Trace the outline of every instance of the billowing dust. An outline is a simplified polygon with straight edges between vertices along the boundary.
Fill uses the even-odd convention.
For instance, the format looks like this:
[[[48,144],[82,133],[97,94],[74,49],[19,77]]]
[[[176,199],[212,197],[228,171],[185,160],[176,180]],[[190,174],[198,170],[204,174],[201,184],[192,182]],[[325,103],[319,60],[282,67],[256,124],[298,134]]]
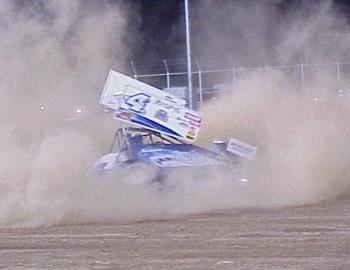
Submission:
[[[248,203],[253,205],[268,206],[297,205],[318,202],[324,200],[334,199],[346,192],[349,184],[350,170],[349,166],[350,150],[349,102],[343,97],[338,97],[334,87],[320,91],[326,87],[324,79],[304,87],[315,87],[317,95],[312,91],[295,89],[293,81],[288,81],[279,71],[269,70],[254,73],[249,82],[243,81],[236,86],[236,91],[232,94],[207,106],[203,112],[205,121],[201,140],[206,141],[214,137],[228,139],[232,136],[258,147],[257,159],[249,164],[251,171],[251,184],[248,197]]]
[[[1,75],[0,88],[0,143],[0,226],[38,226],[58,224],[119,222],[157,218],[168,218],[180,215],[246,207],[271,207],[306,204],[336,198],[344,193],[348,185],[350,152],[350,126],[348,120],[349,111],[347,101],[336,96],[336,79],[326,72],[314,73],[313,80],[302,86],[277,70],[256,71],[238,82],[232,93],[202,108],[205,121],[198,142],[207,146],[213,138],[227,139],[232,136],[258,146],[257,159],[247,165],[249,172],[248,183],[237,183],[229,180],[234,172],[228,169],[204,174],[199,169],[185,174],[178,173],[170,178],[171,188],[164,190],[156,186],[142,185],[157,173],[151,168],[121,169],[99,177],[91,170],[92,164],[106,151],[118,124],[96,104],[108,71],[115,63],[122,67],[127,55],[122,41],[128,13],[117,5],[105,4],[97,6],[83,1],[38,1],[25,7],[16,6],[15,1],[0,1],[0,47],[0,69]],[[315,89],[319,101],[314,101]]]

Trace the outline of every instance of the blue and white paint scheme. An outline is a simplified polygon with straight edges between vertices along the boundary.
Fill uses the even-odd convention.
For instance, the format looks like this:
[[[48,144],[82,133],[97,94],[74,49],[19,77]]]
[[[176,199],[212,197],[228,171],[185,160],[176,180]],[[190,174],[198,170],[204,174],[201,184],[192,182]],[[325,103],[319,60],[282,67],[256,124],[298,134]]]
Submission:
[[[117,166],[131,165],[138,163],[148,164],[161,169],[165,168],[182,167],[190,167],[224,165],[226,160],[219,154],[215,152],[195,145],[184,143],[178,140],[171,139],[171,136],[167,137],[157,132],[146,130],[142,128],[130,128],[122,128],[117,131],[112,147],[111,152],[99,159],[95,166],[97,168],[105,170],[110,170]]]
[[[151,130],[158,131],[164,134],[189,142],[194,142],[197,136],[202,123],[202,117],[196,112],[185,107],[185,101],[165,92],[161,90],[112,70],[111,70],[105,85],[104,90],[100,99],[100,104],[115,110],[114,117],[119,120],[141,127]]]
[[[155,167],[159,173],[156,181],[165,181],[167,173],[178,169],[175,168],[198,167],[233,166],[238,169],[237,162],[240,157],[249,160],[254,159],[257,150],[255,147],[233,138],[227,143],[223,141],[216,141],[212,150],[193,145],[197,137],[202,124],[202,118],[200,114],[185,107],[185,101],[170,94],[117,72],[111,69],[106,82],[99,103],[113,110],[115,119],[131,124],[131,126],[118,129],[110,151],[96,162],[94,167],[99,171],[108,171],[119,167],[145,165]]]

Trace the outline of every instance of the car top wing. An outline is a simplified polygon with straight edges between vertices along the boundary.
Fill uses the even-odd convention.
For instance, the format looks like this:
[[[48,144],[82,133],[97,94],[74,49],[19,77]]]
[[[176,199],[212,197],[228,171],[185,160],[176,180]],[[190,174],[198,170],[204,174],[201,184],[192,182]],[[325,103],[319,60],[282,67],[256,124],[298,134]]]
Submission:
[[[200,129],[202,122],[202,117],[196,112],[185,107],[185,101],[161,90],[127,76],[115,71],[111,70],[109,74],[99,103],[115,111],[114,118],[141,127],[152,130],[189,142],[194,142]]]

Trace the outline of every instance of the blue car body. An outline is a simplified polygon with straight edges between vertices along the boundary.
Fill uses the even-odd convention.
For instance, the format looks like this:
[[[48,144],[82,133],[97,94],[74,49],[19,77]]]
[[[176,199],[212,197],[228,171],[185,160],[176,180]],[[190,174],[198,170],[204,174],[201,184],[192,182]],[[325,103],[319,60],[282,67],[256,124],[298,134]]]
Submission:
[[[138,128],[128,127],[130,128],[123,128],[118,130],[114,138],[110,153],[105,156],[111,158],[101,158],[95,167],[99,169],[111,169],[117,166],[123,166],[138,163],[148,164],[160,168],[206,166],[225,165],[225,160],[223,156],[210,150],[190,144],[188,144],[176,139],[154,131]]]
[[[236,171],[235,178],[242,174],[236,172],[239,167],[239,159],[231,154],[220,153],[191,144],[185,143],[175,138],[169,137],[154,131],[138,128],[131,127],[119,129],[116,134],[109,154],[105,155],[95,164],[95,168],[101,173],[112,170],[118,170],[118,168],[137,168],[139,165],[153,167],[157,172],[155,176],[151,181],[152,183],[157,182],[166,183],[169,175],[177,171],[186,172],[184,171],[199,167],[201,172],[208,172],[210,170],[229,166]]]

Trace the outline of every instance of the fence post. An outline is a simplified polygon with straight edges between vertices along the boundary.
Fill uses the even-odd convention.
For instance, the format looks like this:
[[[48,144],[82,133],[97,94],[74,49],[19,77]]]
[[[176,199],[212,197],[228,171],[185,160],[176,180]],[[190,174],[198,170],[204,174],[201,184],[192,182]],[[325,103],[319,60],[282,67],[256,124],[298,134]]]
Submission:
[[[341,65],[339,61],[337,61],[337,78],[338,88],[340,87],[341,77]]]
[[[303,87],[305,83],[304,70],[304,65],[302,62],[300,65],[300,69],[301,81]]]
[[[170,75],[168,67],[166,60],[167,59],[163,59],[163,63],[165,68],[166,73],[167,87],[168,88],[170,88]]]
[[[236,70],[234,64],[232,67],[232,83],[234,83],[235,82],[237,78],[236,77]]]
[[[202,73],[200,64],[198,60],[199,59],[196,59],[196,63],[198,71],[199,88],[199,92],[200,104],[202,107],[203,103],[203,97],[202,80]]]
[[[138,77],[137,71],[134,64],[134,61],[130,61],[130,64],[132,68],[134,75],[134,77],[137,81]]]

